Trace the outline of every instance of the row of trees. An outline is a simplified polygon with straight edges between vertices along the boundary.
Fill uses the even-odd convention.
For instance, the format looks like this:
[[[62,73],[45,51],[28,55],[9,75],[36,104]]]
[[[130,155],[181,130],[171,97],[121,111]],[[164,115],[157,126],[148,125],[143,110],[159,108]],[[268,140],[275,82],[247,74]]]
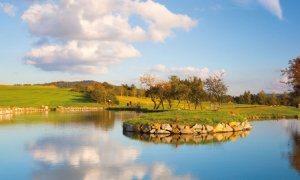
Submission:
[[[284,92],[284,94],[277,95],[277,94],[273,92],[272,94],[266,94],[263,90],[256,94],[253,94],[249,91],[245,91],[244,94],[241,95],[237,97],[234,97],[234,102],[241,104],[250,104],[269,105],[284,105],[286,106],[291,105],[291,98],[289,94],[290,93]]]
[[[122,96],[143,97],[145,96],[145,90],[136,88],[137,87],[133,84],[130,86],[126,84],[122,84],[121,86],[115,86],[109,83],[105,82],[101,83],[97,82],[93,82],[93,83],[88,85],[82,84],[76,84],[76,85],[73,89],[73,91],[81,92],[86,94],[91,99],[95,101],[96,102],[104,104],[117,104],[119,103],[116,97],[117,95]]]
[[[201,107],[201,102],[209,100],[213,102],[217,102],[221,103],[227,91],[227,87],[224,82],[222,75],[216,76],[218,75],[211,76],[205,80],[198,77],[190,77],[185,79],[181,79],[176,76],[172,76],[166,81],[159,81],[152,75],[147,74],[140,77],[140,82],[142,86],[146,89],[146,96],[150,97],[154,105],[153,109],[165,108],[164,103],[166,101],[170,109],[173,107],[174,100],[177,100],[177,107],[182,101],[186,103],[190,109],[192,103],[195,109],[200,105]]]
[[[125,96],[129,97],[127,96],[136,97],[144,97],[145,95],[145,90],[143,89],[138,89],[133,83],[130,87],[128,84],[122,84],[121,86],[117,86],[116,89],[116,94],[118,94],[120,96]]]
[[[117,97],[116,99],[115,86],[112,85],[106,82],[102,83],[96,82],[91,85],[86,86],[84,85],[78,85],[72,90],[79,92],[84,93],[91,99],[98,103],[105,104],[117,104],[119,103]]]

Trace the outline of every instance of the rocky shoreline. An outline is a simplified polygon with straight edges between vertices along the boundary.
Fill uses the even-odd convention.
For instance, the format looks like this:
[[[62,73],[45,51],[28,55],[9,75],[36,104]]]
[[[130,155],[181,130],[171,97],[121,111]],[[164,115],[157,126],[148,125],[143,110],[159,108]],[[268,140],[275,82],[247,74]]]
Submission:
[[[104,110],[104,108],[102,107],[67,107],[59,106],[53,111],[62,112],[80,112],[91,111],[95,111]]]
[[[220,123],[214,126],[208,125],[195,124],[191,126],[189,125],[185,125],[176,123],[170,124],[166,123],[140,124],[141,123],[132,124],[125,122],[123,124],[123,131],[126,132],[131,132],[147,134],[210,134],[217,133],[236,132],[250,130],[253,128],[249,122],[236,122],[224,123]]]
[[[25,108],[14,107],[12,108],[0,108],[0,115],[4,115],[13,114],[23,113],[44,112],[50,111],[51,110],[47,107],[49,106],[42,106],[38,108],[29,107]]]
[[[95,111],[104,110],[104,108],[102,107],[67,107],[59,106],[56,108],[50,108],[47,106],[43,106],[39,107],[31,107],[21,108],[17,107],[7,108],[0,108],[0,115],[7,115],[12,114],[27,113],[44,112],[54,111],[61,112],[78,112],[91,111]]]

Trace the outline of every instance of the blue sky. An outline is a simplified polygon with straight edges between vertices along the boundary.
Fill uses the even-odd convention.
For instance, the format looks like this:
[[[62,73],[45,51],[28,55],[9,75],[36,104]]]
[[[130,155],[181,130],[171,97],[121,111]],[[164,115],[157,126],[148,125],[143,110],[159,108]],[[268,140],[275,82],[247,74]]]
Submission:
[[[216,72],[225,71],[225,79],[229,87],[229,94],[236,95],[246,90],[250,90],[255,93],[263,89],[269,92],[280,92],[286,89],[280,82],[281,76],[280,69],[286,67],[289,60],[300,55],[300,14],[298,10],[300,2],[289,0],[194,0],[176,1],[172,0],[140,1],[130,4],[132,0],[109,0],[117,3],[108,5],[106,0],[91,0],[94,6],[85,5],[76,9],[75,5],[70,4],[71,0],[43,1],[15,0],[9,1],[0,0],[0,51],[1,55],[0,78],[0,84],[31,83],[38,83],[62,80],[79,80],[90,79],[100,81],[108,81],[115,84],[126,83],[136,83],[139,76],[146,73],[156,74],[164,78],[172,74],[176,74],[180,76],[198,75],[204,78]],[[87,25],[78,28],[74,18],[80,12],[87,13]],[[66,10],[62,3],[68,4],[70,8]],[[119,14],[112,17],[108,16],[111,12]],[[98,53],[89,53],[92,48]],[[83,3],[88,1],[76,0]],[[128,2],[125,5],[119,2]]]

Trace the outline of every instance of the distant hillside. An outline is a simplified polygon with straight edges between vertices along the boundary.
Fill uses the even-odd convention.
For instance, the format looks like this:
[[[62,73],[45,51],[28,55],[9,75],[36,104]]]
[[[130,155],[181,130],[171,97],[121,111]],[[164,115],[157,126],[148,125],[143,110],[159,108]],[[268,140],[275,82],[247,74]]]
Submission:
[[[41,84],[36,84],[34,85],[41,86],[55,86],[61,88],[74,88],[78,86],[89,86],[97,82],[98,81],[88,80],[84,80],[82,81],[60,81],[47,83]]]

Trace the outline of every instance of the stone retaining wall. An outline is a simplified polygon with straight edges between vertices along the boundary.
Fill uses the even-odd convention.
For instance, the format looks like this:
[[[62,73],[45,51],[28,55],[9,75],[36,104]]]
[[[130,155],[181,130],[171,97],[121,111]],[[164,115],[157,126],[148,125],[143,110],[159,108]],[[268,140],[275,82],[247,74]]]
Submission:
[[[14,114],[0,114],[0,122],[3,121],[8,121],[12,119],[13,115]]]
[[[59,112],[76,112],[91,111],[95,111],[104,110],[104,108],[102,107],[68,107],[58,106],[55,110]]]
[[[25,113],[42,112],[54,111],[63,112],[76,112],[91,111],[95,111],[104,110],[104,108],[102,107],[67,107],[59,106],[56,108],[51,109],[47,106],[42,106],[38,108],[29,107],[25,108],[12,107],[14,108],[0,108],[0,115],[14,114]]]
[[[214,126],[197,124],[191,126],[174,123],[175,124],[161,124],[157,123],[149,124],[130,124],[125,122],[124,124],[123,122],[123,131],[128,132],[144,133],[149,134],[210,134],[214,133],[231,132],[235,132],[253,129],[250,123],[246,122],[232,122],[225,124],[226,123],[221,123]]]
[[[0,108],[0,115],[14,114],[19,113],[23,113],[38,112],[45,112],[49,111],[49,110],[48,106],[42,106],[39,108],[28,107],[26,108],[20,108],[16,107],[10,108]]]

